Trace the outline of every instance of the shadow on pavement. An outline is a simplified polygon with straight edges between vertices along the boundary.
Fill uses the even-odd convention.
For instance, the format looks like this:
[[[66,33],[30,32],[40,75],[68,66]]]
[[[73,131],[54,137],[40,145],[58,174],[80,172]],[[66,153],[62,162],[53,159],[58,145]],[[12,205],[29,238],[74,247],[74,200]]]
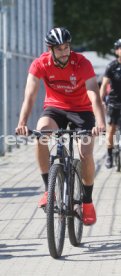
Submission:
[[[39,189],[40,191],[40,187],[24,187],[20,188],[4,188],[0,189],[0,198],[5,198],[20,197],[24,197],[35,196],[40,194]]]
[[[95,241],[87,242],[80,244],[80,248],[81,252],[77,254],[70,255],[66,255],[61,257],[61,260],[78,262],[83,261],[102,261],[117,260],[121,260],[121,239],[115,240],[115,239],[113,240],[109,240]],[[75,256],[78,255],[77,260],[75,260]],[[72,257],[73,255],[74,259]]]

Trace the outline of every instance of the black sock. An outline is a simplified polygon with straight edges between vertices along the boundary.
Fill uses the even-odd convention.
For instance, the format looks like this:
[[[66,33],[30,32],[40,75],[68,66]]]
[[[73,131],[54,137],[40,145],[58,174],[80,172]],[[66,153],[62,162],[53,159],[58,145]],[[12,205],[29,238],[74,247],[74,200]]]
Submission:
[[[107,151],[108,156],[112,156],[112,151],[113,149],[112,148],[108,148]]]
[[[42,177],[45,185],[45,191],[49,190],[48,189],[48,173],[44,173],[46,174],[41,174]]]
[[[92,201],[92,197],[93,185],[87,186],[88,185],[83,185],[83,192],[84,190],[83,195],[83,203],[91,203]]]

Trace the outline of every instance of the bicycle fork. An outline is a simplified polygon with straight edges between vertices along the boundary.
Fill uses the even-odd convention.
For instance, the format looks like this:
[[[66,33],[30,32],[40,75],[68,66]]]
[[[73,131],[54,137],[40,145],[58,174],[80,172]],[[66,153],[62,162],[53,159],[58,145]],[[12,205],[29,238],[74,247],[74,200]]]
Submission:
[[[70,203],[71,199],[71,192],[72,192],[71,190],[72,186],[71,188],[72,174],[72,169],[70,165],[70,158],[69,156],[65,158],[65,165],[64,169],[65,175],[64,183],[63,192],[63,209],[65,213],[68,216],[72,216],[73,214],[72,215],[71,201]],[[68,173],[70,170],[70,174],[68,176]]]

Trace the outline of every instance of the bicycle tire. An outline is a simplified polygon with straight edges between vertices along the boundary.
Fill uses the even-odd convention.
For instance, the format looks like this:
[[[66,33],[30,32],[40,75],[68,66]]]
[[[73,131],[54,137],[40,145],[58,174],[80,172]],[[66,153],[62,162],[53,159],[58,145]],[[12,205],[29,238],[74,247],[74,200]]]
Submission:
[[[48,246],[50,254],[55,259],[60,257],[62,253],[64,244],[65,236],[66,221],[65,216],[63,213],[63,205],[62,207],[63,199],[63,193],[64,177],[63,166],[60,164],[53,164],[51,168],[50,169],[49,175],[48,192],[47,214],[47,234]],[[56,230],[56,222],[57,224],[57,233]]]
[[[121,170],[121,149],[119,147],[119,167],[120,165],[118,172],[120,172]]]
[[[116,171],[119,172],[120,172],[121,164],[121,159],[119,147],[117,148],[116,148],[114,153],[115,159],[114,157],[115,161]]]
[[[81,242],[83,230],[82,212],[83,193],[83,188],[81,178],[81,164],[80,160],[76,159],[75,158],[73,163],[74,173],[74,180],[72,192],[72,199],[70,200],[74,201],[74,199],[79,200],[81,205],[75,206],[73,203],[73,209],[76,207],[77,207],[77,210],[79,217],[78,219],[76,216],[69,217],[67,218],[68,226],[68,231],[70,243],[74,246],[79,246]]]
[[[118,172],[120,172],[121,163],[120,159],[120,155],[119,153],[117,157],[116,170]]]

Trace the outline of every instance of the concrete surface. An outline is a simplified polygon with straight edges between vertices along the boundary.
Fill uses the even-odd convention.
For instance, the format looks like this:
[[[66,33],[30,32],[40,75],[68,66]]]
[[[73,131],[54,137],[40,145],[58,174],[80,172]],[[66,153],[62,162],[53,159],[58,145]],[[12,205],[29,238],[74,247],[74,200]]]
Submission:
[[[95,144],[94,154],[96,169],[95,184],[93,194],[93,198],[97,214],[97,223],[92,226],[84,226],[82,242],[80,247],[72,247],[69,241],[67,232],[62,257],[58,260],[53,259],[49,254],[46,236],[46,215],[42,210],[37,208],[37,203],[40,196],[44,190],[38,167],[35,160],[34,146],[22,146],[21,149],[15,149],[4,157],[0,157],[0,276],[34,276],[38,275],[45,276],[52,276],[56,275],[61,276],[73,275],[80,276],[120,276],[121,274],[121,173],[115,172],[115,167],[109,170],[105,168],[105,144],[99,145],[97,140]]]

